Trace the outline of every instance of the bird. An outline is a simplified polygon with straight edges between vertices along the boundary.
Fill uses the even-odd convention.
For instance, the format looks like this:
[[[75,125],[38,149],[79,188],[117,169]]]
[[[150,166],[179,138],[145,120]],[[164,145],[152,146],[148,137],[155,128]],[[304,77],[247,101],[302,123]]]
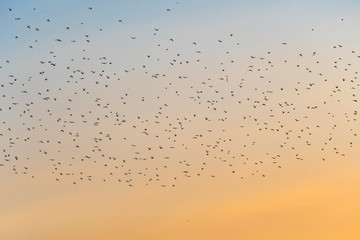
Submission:
[[[146,24],[141,26],[119,19],[118,13],[109,11],[107,18],[110,23],[93,22],[75,5],[76,14],[67,25],[57,24],[58,19],[50,15],[43,27],[44,18],[36,10],[32,20],[21,25],[28,17],[4,16],[4,22],[10,26],[15,19],[21,28],[4,30],[22,51],[1,60],[0,111],[2,115],[0,136],[3,157],[0,161],[1,169],[17,177],[21,175],[34,181],[40,161],[54,182],[76,187],[98,181],[104,184],[114,183],[134,188],[142,184],[166,189],[178,187],[177,181],[187,179],[189,184],[199,178],[216,181],[224,176],[245,182],[246,175],[266,181],[292,161],[323,161],[330,158],[347,158],[349,148],[355,149],[358,139],[357,81],[358,55],[345,38],[340,42],[330,38],[332,44],[317,45],[316,33],[309,34],[306,45],[294,39],[286,42],[269,40],[265,47],[254,48],[250,40],[243,41],[240,31],[231,25],[211,36],[201,31],[201,41],[197,34],[187,34],[180,28],[175,31],[159,20],[156,25]],[[171,10],[163,6],[158,9],[149,9],[154,16]],[[175,18],[176,8],[167,17],[171,23]],[[97,11],[91,11],[92,17],[101,17]],[[288,47],[278,52],[279,43]],[[346,140],[340,137],[345,131],[348,136]],[[309,23],[305,29],[315,31]],[[348,20],[339,25],[347,26]],[[280,36],[287,39],[289,33]],[[308,152],[315,152],[314,156],[309,156]],[[3,44],[3,49],[12,45]]]

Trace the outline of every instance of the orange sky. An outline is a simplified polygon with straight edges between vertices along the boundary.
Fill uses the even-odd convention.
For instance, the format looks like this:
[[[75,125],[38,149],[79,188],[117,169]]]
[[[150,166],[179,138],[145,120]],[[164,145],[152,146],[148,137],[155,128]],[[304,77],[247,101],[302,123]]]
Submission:
[[[360,196],[360,177],[357,170],[359,166],[354,159],[345,166],[335,161],[327,163],[320,169],[315,165],[310,169],[300,165],[278,174],[271,179],[250,178],[243,182],[235,184],[233,179],[214,180],[211,184],[198,180],[182,184],[172,189],[156,188],[130,189],[113,184],[95,184],[91,186],[86,185],[69,188],[59,185],[26,183],[22,182],[1,184],[1,189],[13,194],[4,196],[3,199],[15,199],[11,208],[3,209],[0,218],[0,239],[33,239],[41,240],[50,239],[111,239],[255,239],[356,239],[360,237],[358,226],[360,214],[360,207],[358,203]],[[38,194],[46,189],[48,193],[39,198]],[[23,188],[12,188],[21,183]]]

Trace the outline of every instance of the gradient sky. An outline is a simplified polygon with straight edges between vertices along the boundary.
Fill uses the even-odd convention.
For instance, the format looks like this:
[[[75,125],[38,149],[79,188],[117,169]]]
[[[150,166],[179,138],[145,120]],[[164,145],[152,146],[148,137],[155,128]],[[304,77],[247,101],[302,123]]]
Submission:
[[[0,162],[0,239],[8,240],[79,239],[273,239],[360,239],[358,227],[360,221],[359,126],[357,120],[359,85],[357,76],[360,65],[359,30],[360,21],[358,1],[133,1],[43,1],[0,1],[0,120],[0,143],[2,154]],[[125,120],[121,125],[115,125],[115,119]]]

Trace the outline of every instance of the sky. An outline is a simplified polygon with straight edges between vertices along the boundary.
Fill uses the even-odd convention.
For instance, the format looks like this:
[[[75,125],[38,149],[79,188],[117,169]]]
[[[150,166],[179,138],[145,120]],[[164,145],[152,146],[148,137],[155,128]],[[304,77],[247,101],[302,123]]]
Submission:
[[[187,1],[88,1],[0,0],[0,145],[2,153],[0,160],[0,239],[10,240],[35,239],[250,239],[359,239],[360,208],[358,204],[360,183],[358,106],[360,53],[359,44],[359,1]]]

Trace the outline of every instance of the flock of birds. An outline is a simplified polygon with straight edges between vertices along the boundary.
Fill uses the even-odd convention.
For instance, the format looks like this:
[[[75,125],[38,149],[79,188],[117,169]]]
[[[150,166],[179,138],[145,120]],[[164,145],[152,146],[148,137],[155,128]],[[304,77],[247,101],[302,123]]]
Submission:
[[[0,138],[2,154],[0,161],[0,172],[37,178],[37,174],[45,169],[56,182],[64,181],[76,184],[94,181],[115,181],[131,187],[140,184],[158,184],[164,187],[175,187],[178,180],[201,177],[214,179],[218,174],[233,174],[241,180],[249,176],[265,177],[274,169],[279,169],[292,160],[325,160],[329,157],[346,157],[346,149],[353,147],[358,140],[357,107],[357,93],[359,89],[356,67],[360,60],[359,53],[341,44],[329,46],[326,51],[305,50],[294,55],[286,55],[290,42],[279,42],[275,49],[257,55],[239,56],[235,49],[242,46],[236,33],[230,33],[222,38],[209,40],[216,44],[220,52],[218,56],[208,56],[206,48],[200,41],[189,41],[185,50],[177,43],[177,39],[162,31],[161,27],[155,27],[147,38],[154,38],[147,43],[149,51],[127,62],[128,54],[114,53],[119,59],[103,55],[97,51],[107,47],[95,45],[99,38],[106,38],[106,27],[98,29],[96,38],[90,32],[71,40],[76,34],[70,31],[76,26],[63,26],[63,35],[49,40],[37,39],[42,28],[25,23],[15,8],[9,8],[9,20],[17,21],[25,31],[12,37],[27,48],[18,59],[0,59],[0,98]],[[143,35],[124,36],[135,51],[139,47],[136,43]],[[122,25],[127,24],[125,19],[114,18],[114,23]],[[89,14],[96,14],[96,8],[88,7]],[[43,19],[51,27],[55,19]],[[36,39],[28,44],[27,33]],[[77,22],[76,27],[86,26],[87,22]],[[165,7],[164,13],[172,14],[173,10]],[[17,67],[20,61],[25,62],[21,67]],[[34,15],[38,9],[32,8]]]

